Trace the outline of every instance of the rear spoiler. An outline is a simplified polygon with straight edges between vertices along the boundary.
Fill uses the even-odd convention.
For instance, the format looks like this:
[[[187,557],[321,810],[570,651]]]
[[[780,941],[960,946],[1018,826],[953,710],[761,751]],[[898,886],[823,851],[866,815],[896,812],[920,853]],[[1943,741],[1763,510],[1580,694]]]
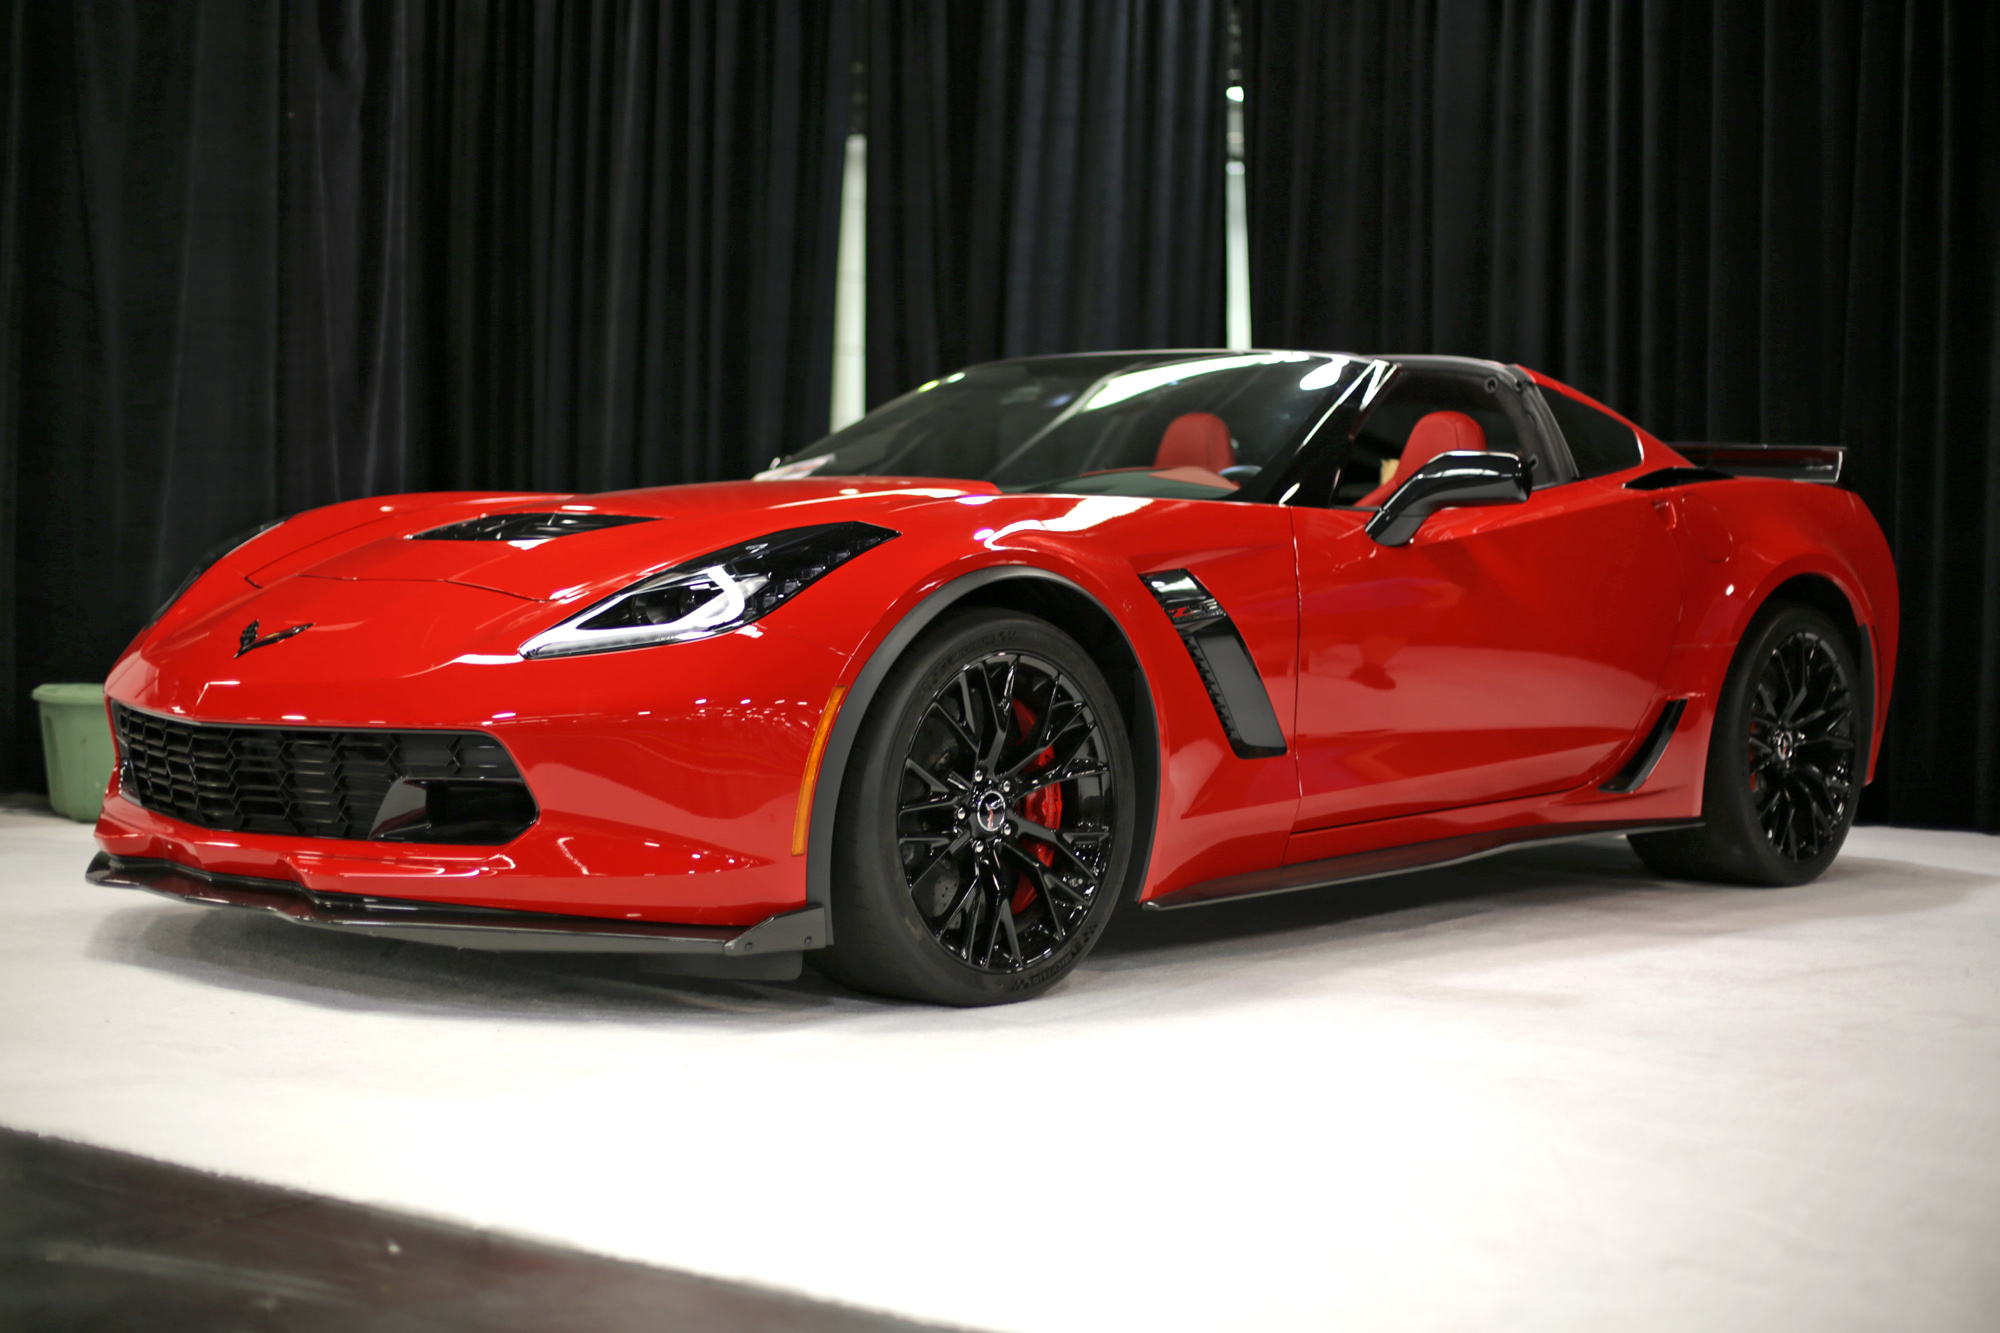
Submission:
[[[1743,477],[1766,477],[1829,484],[1837,484],[1842,474],[1845,448],[1841,446],[1703,443],[1674,443],[1669,446],[1696,465]]]

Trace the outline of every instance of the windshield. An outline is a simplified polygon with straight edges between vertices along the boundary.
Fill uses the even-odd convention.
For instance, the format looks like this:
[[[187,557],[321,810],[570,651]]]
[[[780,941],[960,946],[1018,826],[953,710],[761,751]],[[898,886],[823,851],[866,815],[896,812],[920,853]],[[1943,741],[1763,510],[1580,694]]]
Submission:
[[[816,475],[907,475],[989,481],[1009,490],[1229,498],[1291,454],[1303,436],[1370,363],[1339,356],[1290,352],[1151,352],[1040,357],[976,366],[922,386],[759,475],[767,479]]]

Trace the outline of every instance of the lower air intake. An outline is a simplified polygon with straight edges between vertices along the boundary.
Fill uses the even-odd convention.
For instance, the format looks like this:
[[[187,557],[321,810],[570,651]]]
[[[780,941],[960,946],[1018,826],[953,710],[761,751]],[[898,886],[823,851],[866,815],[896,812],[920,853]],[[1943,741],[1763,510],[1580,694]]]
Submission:
[[[205,829],[294,836],[485,845],[506,843],[534,822],[538,811],[516,765],[498,740],[484,733],[214,725],[159,717],[114,703],[112,712],[122,760],[122,791],[126,798],[147,809]]]

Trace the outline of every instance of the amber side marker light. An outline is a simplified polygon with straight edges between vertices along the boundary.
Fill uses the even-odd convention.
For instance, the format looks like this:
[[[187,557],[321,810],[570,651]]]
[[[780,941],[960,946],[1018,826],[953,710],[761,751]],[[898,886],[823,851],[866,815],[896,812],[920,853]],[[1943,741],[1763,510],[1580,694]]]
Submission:
[[[837,685],[831,691],[816,727],[807,757],[796,809],[791,851],[795,857],[806,853],[809,835],[811,810],[818,775],[832,727],[847,687]]]

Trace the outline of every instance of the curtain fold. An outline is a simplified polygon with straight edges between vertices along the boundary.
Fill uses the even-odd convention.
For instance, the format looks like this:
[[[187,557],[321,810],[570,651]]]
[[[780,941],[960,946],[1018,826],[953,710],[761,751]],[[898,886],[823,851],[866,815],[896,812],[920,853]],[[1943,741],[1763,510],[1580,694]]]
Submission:
[[[1655,0],[1341,0],[1313,6],[1242,0],[1253,309],[1260,344],[1470,354],[1532,364],[1620,407],[1666,439],[1844,443],[1852,482],[1888,531],[1903,585],[1903,651],[1879,778],[1862,805],[1865,818],[2000,831],[2000,153],[2000,96],[1990,72],[2000,60],[2000,16],[1990,4],[1871,0],[1703,6]]]
[[[868,10],[867,396],[871,407],[967,363],[1017,355],[1126,347],[1217,346],[1223,339],[1224,88],[1228,67],[1227,5],[1221,0],[874,0]]]
[[[19,590],[15,558],[20,506],[19,470],[20,374],[18,300],[22,276],[17,247],[22,148],[21,128],[28,60],[25,44],[27,0],[0,0],[0,109],[0,789],[15,785],[17,737],[23,732],[31,702],[16,684],[20,677],[17,646]]]
[[[414,479],[432,486],[496,485],[587,490],[741,476],[824,433],[830,397],[835,255],[852,41],[848,1],[596,0],[501,7],[467,1],[424,8],[414,157],[418,290],[411,320],[422,329],[411,418],[428,442]]]
[[[214,543],[268,518],[355,496],[437,487],[596,489],[738,476],[822,433],[828,409],[841,147],[849,82],[851,0],[439,0],[308,0],[40,5],[4,0],[0,188],[0,761],[0,790],[41,786],[40,738],[27,691],[44,680],[98,680],[160,599]]]

